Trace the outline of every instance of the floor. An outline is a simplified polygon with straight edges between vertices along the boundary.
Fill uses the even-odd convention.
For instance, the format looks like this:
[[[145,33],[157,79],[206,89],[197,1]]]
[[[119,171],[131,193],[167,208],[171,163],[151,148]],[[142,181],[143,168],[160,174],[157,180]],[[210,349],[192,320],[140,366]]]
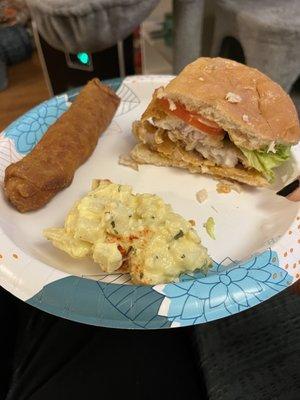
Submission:
[[[42,69],[36,52],[30,59],[16,65],[12,66],[8,69],[8,88],[0,92],[0,132],[8,125],[18,117],[36,105],[48,98],[49,98],[49,93],[44,79]]]

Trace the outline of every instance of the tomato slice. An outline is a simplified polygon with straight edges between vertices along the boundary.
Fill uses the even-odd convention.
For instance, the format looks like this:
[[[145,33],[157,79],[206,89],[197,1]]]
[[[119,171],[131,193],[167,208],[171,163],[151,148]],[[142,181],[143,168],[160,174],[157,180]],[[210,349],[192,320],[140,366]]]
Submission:
[[[221,134],[224,130],[218,126],[215,122],[208,119],[196,113],[191,112],[186,110],[182,105],[177,102],[175,102],[176,109],[170,111],[170,105],[167,99],[162,98],[157,100],[164,111],[169,114],[174,115],[182,120],[188,124],[193,126],[203,132],[210,134]]]

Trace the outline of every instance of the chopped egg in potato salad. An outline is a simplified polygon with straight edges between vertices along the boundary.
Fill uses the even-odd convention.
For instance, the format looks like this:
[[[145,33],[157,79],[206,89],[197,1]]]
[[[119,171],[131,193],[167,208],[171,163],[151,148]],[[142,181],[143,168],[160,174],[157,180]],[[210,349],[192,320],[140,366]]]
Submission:
[[[49,228],[44,231],[44,235],[57,247],[75,258],[91,257],[99,265],[102,271],[110,273],[117,271],[130,273],[133,283],[140,284],[158,284],[173,281],[183,272],[191,272],[197,269],[207,270],[211,262],[206,249],[201,244],[200,238],[189,222],[179,215],[173,212],[171,206],[164,203],[160,196],[149,194],[133,194],[131,186],[115,184],[105,180],[98,180],[93,182],[93,190],[80,200],[76,202],[67,217],[63,228]]]

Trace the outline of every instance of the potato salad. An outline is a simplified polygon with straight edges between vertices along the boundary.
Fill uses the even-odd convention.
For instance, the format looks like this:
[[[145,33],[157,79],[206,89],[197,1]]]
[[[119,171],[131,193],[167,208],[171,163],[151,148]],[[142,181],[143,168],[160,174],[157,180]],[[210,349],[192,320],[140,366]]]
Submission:
[[[200,239],[192,224],[173,211],[170,205],[166,204],[159,196],[151,194],[134,194],[130,186],[113,183],[107,180],[94,180],[91,191],[80,200],[76,202],[66,218],[64,227],[58,228],[49,228],[44,231],[44,235],[55,246],[75,258],[83,258],[88,257],[98,264],[101,270],[108,273],[119,272],[129,272],[134,284],[148,284],[152,285],[174,281],[184,272],[191,272],[197,269],[207,270],[211,264],[211,260],[207,253],[207,249],[201,245]]]

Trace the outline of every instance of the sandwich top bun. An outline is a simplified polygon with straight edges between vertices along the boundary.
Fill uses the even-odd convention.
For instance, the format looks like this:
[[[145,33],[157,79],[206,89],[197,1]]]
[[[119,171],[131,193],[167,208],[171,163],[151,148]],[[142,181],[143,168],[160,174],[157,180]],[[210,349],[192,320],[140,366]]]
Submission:
[[[174,107],[173,102],[179,102],[189,111],[196,112],[215,122],[230,134],[233,141],[238,145],[251,149],[259,148],[273,142],[286,145],[298,143],[300,136],[300,130],[298,116],[294,105],[291,99],[279,85],[262,73],[255,69],[231,60],[220,58],[206,58],[202,57],[185,67],[182,72],[167,85],[165,89],[159,89],[156,95],[158,99],[166,98],[171,100],[170,104]]]

